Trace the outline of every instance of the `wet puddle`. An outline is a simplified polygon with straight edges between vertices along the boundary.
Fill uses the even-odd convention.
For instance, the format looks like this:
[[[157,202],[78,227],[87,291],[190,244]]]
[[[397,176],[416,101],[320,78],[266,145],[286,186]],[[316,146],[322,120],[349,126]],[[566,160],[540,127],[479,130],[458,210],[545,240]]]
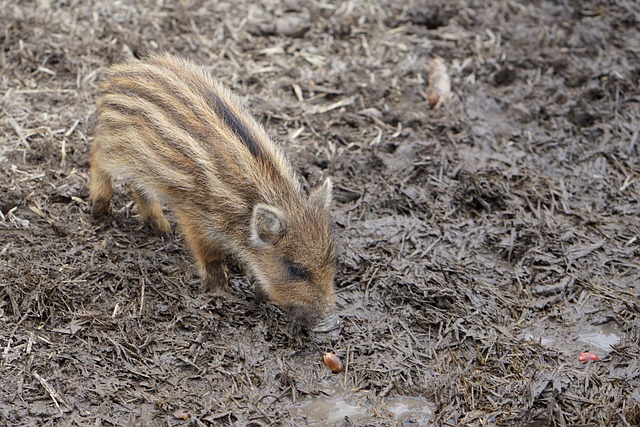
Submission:
[[[375,419],[380,415],[392,416],[398,426],[418,426],[428,425],[433,419],[433,406],[425,398],[402,396],[388,396],[376,405],[370,401],[366,392],[351,394],[338,387],[334,387],[325,391],[330,395],[308,396],[301,399],[299,403],[288,408],[292,415],[299,417],[305,417],[309,425],[317,426],[332,425],[342,420],[346,417],[350,420],[362,422]]]
[[[366,408],[358,405],[352,405],[346,402],[343,396],[320,396],[316,397],[308,398],[308,401],[290,409],[291,413],[298,416],[305,416],[309,421],[314,422],[318,425],[322,423],[333,424],[347,417],[352,420],[359,419],[366,415]]]
[[[611,324],[603,324],[571,329],[567,332],[566,327],[561,327],[540,331],[533,328],[526,329],[521,336],[525,339],[537,341],[543,346],[555,348],[564,352],[568,351],[577,352],[587,350],[599,352],[606,355],[612,351],[612,346],[619,344],[622,339],[624,334]]]
[[[602,325],[600,326],[592,327],[578,333],[578,340],[608,353],[612,351],[612,346],[619,344],[622,338],[622,333],[616,329],[609,325]]]

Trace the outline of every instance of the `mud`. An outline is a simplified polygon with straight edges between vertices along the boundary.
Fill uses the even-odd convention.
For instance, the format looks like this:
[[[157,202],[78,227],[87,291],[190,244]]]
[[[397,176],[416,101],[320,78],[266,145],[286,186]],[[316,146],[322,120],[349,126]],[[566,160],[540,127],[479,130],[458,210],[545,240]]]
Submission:
[[[0,1],[0,424],[13,426],[418,425],[640,426],[640,255],[640,6],[635,1],[428,1],[265,2],[188,0],[179,2]],[[336,288],[342,328],[329,334],[311,334],[296,327],[273,305],[255,300],[252,283],[231,259],[231,293],[213,294],[201,287],[190,255],[179,232],[166,241],[144,228],[125,183],[119,183],[108,220],[92,221],[87,190],[88,152],[93,136],[97,83],[108,64],[158,51],[179,53],[203,64],[241,96],[287,152],[308,188],[331,176],[336,184],[334,214],[341,250]],[[435,110],[427,102],[428,62],[436,55],[448,65],[454,95]],[[334,375],[321,361],[325,351],[336,352],[345,363],[345,372]],[[597,354],[599,362],[578,363],[584,350]]]

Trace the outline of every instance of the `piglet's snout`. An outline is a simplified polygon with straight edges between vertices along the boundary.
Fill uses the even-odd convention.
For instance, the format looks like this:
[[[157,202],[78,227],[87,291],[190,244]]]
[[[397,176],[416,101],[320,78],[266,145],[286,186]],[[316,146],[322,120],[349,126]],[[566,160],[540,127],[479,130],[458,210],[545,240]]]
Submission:
[[[332,313],[324,318],[311,329],[313,332],[320,333],[326,333],[338,328],[340,325],[340,319],[336,313]]]

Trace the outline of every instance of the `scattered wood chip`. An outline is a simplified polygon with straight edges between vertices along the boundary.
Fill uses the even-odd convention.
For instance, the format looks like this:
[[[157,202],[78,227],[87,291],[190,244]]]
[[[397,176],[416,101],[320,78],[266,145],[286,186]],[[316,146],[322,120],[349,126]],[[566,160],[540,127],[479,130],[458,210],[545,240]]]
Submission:
[[[279,17],[272,21],[266,22],[257,22],[249,26],[248,30],[251,34],[265,36],[273,35],[294,38],[301,38],[311,29],[312,23],[307,17],[301,16],[289,15],[287,16]]]
[[[172,414],[174,418],[179,419],[186,420],[190,419],[191,415],[190,414],[186,409],[182,408],[175,410]]]
[[[374,118],[381,119],[383,116],[382,112],[378,109],[374,107],[369,108],[358,111],[358,114],[368,117]]]
[[[307,113],[312,115],[319,114],[323,114],[330,111],[344,107],[348,106],[354,103],[356,99],[356,96],[351,96],[351,97],[343,99],[328,105],[322,106],[317,106],[312,109]]]
[[[304,36],[311,28],[311,22],[306,18],[295,16],[284,16],[276,19],[274,25],[276,34],[282,35],[293,38],[299,38]]]

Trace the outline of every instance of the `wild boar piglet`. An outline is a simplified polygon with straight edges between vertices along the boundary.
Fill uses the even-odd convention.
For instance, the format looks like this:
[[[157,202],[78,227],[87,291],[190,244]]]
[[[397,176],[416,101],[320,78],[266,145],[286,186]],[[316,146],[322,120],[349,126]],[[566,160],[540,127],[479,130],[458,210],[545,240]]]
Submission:
[[[233,94],[203,68],[185,59],[165,54],[112,66],[100,87],[101,93],[98,103],[98,125],[91,152],[90,193],[95,217],[107,214],[113,194],[112,180],[118,176],[129,181],[141,216],[145,222],[162,234],[170,234],[170,225],[162,212],[161,202],[171,210],[195,258],[203,281],[214,288],[227,288],[227,278],[222,264],[225,254],[234,255],[257,282],[258,290],[308,328],[328,329],[335,325],[334,300],[334,279],[336,272],[336,245],[330,224],[330,206],[332,198],[332,184],[329,179],[306,196],[290,164],[263,128]]]

